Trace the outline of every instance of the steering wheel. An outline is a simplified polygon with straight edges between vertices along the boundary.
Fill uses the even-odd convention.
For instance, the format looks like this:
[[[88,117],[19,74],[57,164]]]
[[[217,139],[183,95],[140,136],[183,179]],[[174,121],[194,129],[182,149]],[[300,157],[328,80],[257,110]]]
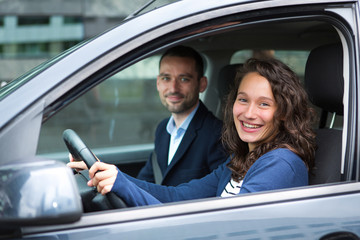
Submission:
[[[100,194],[95,187],[91,187],[87,186],[87,182],[90,180],[88,170],[83,170],[78,172],[74,171],[75,176],[79,189],[85,213],[88,212],[102,210],[123,208],[127,206],[124,201],[112,192],[110,192],[105,195]],[[68,129],[63,132],[63,139],[69,151],[73,155],[74,160],[79,161],[84,161],[84,162],[89,170],[93,164],[98,161],[96,157],[93,153],[85,144],[81,139],[76,132],[71,129]]]

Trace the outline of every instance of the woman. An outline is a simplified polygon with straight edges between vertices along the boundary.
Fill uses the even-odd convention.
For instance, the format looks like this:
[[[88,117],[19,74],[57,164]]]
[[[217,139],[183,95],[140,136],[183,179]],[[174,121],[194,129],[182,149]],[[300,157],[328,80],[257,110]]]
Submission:
[[[135,206],[219,196],[229,196],[238,194],[286,188],[308,185],[308,172],[313,166],[315,147],[315,133],[310,129],[314,111],[309,107],[307,96],[294,72],[281,62],[274,59],[260,60],[250,59],[245,64],[240,75],[236,77],[235,86],[229,94],[224,119],[224,127],[222,139],[231,156],[228,161],[208,175],[201,179],[197,179],[175,187],[169,187],[152,184],[131,177],[121,172],[113,165],[98,162],[91,167],[89,174],[91,179],[88,183],[89,186],[96,186],[98,191],[104,194],[111,191],[118,195],[130,206]]]

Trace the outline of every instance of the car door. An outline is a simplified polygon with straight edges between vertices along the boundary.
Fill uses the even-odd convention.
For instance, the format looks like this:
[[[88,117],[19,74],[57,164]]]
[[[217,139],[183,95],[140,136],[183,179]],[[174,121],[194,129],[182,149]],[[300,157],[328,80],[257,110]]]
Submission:
[[[153,11],[131,20],[77,49],[37,77],[39,82],[54,71],[67,66],[72,72],[64,73],[54,86],[43,93],[37,93],[37,98],[44,100],[41,105],[32,105],[35,112],[41,112],[41,118],[36,114],[28,115],[35,125],[42,121],[56,117],[55,113],[59,111],[80,95],[103,81],[108,81],[110,76],[114,76],[135,63],[159,54],[167,47],[179,44],[187,44],[200,48],[207,59],[209,75],[211,79],[216,79],[222,65],[230,64],[232,56],[240,49],[263,47],[267,49],[305,50],[310,53],[313,48],[336,42],[342,43],[343,52],[344,112],[340,120],[339,126],[342,130],[342,149],[338,160],[341,164],[340,181],[333,183],[320,183],[316,185],[292,189],[242,195],[230,198],[214,198],[160,205],[83,214],[80,220],[72,223],[36,227],[23,226],[18,236],[30,239],[76,239],[80,238],[137,239],[306,239],[357,239],[360,234],[360,209],[358,205],[360,196],[358,144],[358,114],[359,44],[359,6],[357,1],[226,1],[221,2],[213,1],[203,2],[183,1]],[[201,97],[209,107],[215,109],[217,101],[217,84],[215,80],[209,83],[209,90]],[[11,128],[0,135],[2,140],[12,132],[25,131],[27,137],[20,142],[27,143],[37,139],[37,129],[30,131],[27,123],[16,131]],[[16,155],[21,157],[35,153],[31,147],[28,151],[23,150]],[[114,43],[115,39],[125,33],[127,38]],[[307,30],[294,34],[290,34],[297,29]],[[22,118],[17,118],[18,122],[8,123],[17,126]],[[15,135],[10,139],[12,143],[19,138]],[[79,60],[73,67],[71,64],[75,58]],[[137,27],[140,23],[144,24],[141,31]],[[87,62],[81,58],[85,57],[92,60]],[[326,120],[330,121],[331,116],[326,114]],[[35,137],[30,134],[35,131]],[[10,101],[8,97],[3,100]]]

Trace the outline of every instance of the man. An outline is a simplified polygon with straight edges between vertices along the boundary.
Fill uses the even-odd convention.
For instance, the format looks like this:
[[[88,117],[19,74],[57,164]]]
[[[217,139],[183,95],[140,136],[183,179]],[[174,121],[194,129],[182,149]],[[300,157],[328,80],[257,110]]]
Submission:
[[[162,121],[157,127],[155,135],[155,149],[147,163],[140,171],[137,178],[151,182],[155,182],[163,185],[174,186],[198,178],[205,176],[226,160],[227,156],[221,144],[220,138],[221,134],[222,122],[213,115],[199,99],[199,93],[205,91],[207,84],[207,79],[204,75],[203,62],[202,57],[193,48],[182,46],[177,46],[166,51],[160,59],[160,72],[157,78],[157,89],[162,103],[171,113],[171,117]]]

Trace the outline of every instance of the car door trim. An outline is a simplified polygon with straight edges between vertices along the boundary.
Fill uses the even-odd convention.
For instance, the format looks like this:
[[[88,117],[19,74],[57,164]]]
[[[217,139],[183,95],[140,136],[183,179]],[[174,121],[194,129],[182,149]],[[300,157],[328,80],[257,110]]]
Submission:
[[[235,197],[227,198],[213,198],[171,203],[158,206],[148,206],[110,211],[104,211],[97,213],[84,214],[80,221],[72,224],[38,227],[29,227],[21,229],[23,234],[36,234],[57,231],[92,227],[102,225],[114,224],[137,221],[141,221],[153,219],[195,214],[207,212],[211,212],[222,211],[232,209],[236,209],[270,205],[280,203],[302,201],[346,195],[360,193],[360,182],[347,182],[345,183],[340,183],[306,187],[290,189],[240,195]]]

